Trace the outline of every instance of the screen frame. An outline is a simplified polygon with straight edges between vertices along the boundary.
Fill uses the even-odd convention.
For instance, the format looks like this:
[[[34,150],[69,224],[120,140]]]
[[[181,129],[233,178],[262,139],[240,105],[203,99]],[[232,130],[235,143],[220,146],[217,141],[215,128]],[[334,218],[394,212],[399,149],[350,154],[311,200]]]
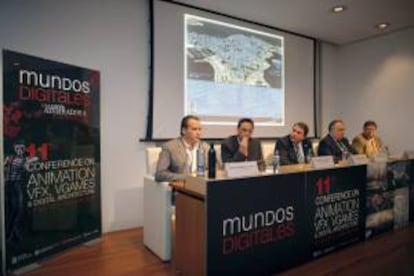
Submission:
[[[318,46],[317,39],[313,37],[295,32],[269,25],[231,15],[184,3],[178,2],[171,0],[149,0],[150,30],[150,40],[149,38],[150,45],[149,58],[150,62],[149,67],[149,78],[148,101],[148,108],[146,130],[145,137],[140,139],[141,142],[153,142],[170,140],[167,138],[158,139],[153,137],[153,127],[154,93],[154,51],[155,53],[154,44],[154,22],[155,18],[154,13],[154,2],[157,1],[192,9],[220,16],[234,20],[238,20],[242,22],[267,28],[292,35],[311,40],[313,44],[313,116],[314,136],[308,138],[317,138],[318,129],[317,118],[317,80],[317,51]],[[254,137],[261,140],[273,140],[278,137]],[[222,138],[203,138],[203,140],[214,141],[222,140]]]

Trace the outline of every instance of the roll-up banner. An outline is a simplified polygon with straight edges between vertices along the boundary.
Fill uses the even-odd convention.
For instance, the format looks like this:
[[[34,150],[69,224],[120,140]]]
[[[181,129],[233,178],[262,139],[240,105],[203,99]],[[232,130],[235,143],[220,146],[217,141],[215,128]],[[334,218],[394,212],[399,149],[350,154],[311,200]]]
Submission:
[[[410,204],[410,186],[412,182],[412,171],[411,173],[412,160],[392,160],[394,161],[369,163],[367,169],[367,198],[366,211],[367,215],[366,220],[366,239],[379,234],[401,228],[407,226],[409,222]]]
[[[101,236],[100,186],[100,138],[99,129],[100,115],[99,106],[100,72],[6,50],[3,50],[3,152],[4,200],[3,204],[4,228],[2,235],[7,270],[13,270],[70,247]]]
[[[409,191],[409,220],[410,222],[414,222],[414,160],[410,160],[410,172]]]
[[[393,190],[393,198],[394,224],[393,222],[394,229],[399,229],[408,226],[409,222],[409,187],[411,179],[411,175],[410,168],[411,163],[410,160],[396,160],[388,163],[387,172],[387,182],[389,189]]]

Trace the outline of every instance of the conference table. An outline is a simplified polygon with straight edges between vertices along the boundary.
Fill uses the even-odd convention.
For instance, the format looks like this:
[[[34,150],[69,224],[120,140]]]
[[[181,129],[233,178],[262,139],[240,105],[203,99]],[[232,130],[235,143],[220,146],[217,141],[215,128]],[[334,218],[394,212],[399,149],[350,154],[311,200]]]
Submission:
[[[270,275],[298,265],[354,243],[359,242],[383,232],[408,225],[413,213],[413,161],[396,159],[383,162],[355,165],[340,163],[331,168],[321,169],[314,169],[307,165],[282,166],[276,174],[271,171],[248,177],[230,178],[221,173],[214,179],[189,175],[185,181],[170,183],[175,191],[175,225],[173,251],[173,265],[174,275]]]

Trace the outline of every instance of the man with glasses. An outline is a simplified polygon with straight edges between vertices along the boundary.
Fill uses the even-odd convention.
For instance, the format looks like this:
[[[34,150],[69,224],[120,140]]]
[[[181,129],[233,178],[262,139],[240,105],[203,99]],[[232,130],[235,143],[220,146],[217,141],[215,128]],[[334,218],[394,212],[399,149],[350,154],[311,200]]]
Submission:
[[[282,165],[297,164],[306,163],[311,160],[307,160],[309,156],[313,156],[312,144],[310,140],[306,138],[309,130],[308,126],[303,122],[298,122],[293,125],[292,130],[290,134],[276,140],[275,151],[277,150],[280,156],[280,164]]]
[[[377,124],[373,121],[366,121],[363,126],[363,132],[357,136],[353,140],[352,145],[359,154],[365,154],[369,158],[373,157],[382,151],[386,152],[386,148],[383,143],[381,139],[376,135],[377,128]]]
[[[265,163],[263,157],[261,145],[260,140],[252,138],[254,127],[254,123],[252,119],[248,118],[243,118],[239,120],[237,127],[237,135],[230,136],[222,142],[221,149],[222,162],[254,161],[257,161],[259,170],[264,171],[265,169]]]
[[[334,160],[336,163],[340,160],[345,156],[346,158],[350,154],[355,154],[357,153],[354,149],[349,143],[348,139],[345,136],[345,123],[341,120],[337,119],[330,122],[328,128],[330,133],[324,137],[319,143],[318,151],[318,155],[329,155],[333,156]]]

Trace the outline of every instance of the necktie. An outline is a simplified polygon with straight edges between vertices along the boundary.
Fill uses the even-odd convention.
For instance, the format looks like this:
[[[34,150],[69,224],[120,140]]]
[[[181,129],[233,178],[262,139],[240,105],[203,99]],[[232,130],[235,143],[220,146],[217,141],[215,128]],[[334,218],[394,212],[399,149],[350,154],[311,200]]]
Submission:
[[[339,149],[340,147],[341,152],[343,152],[347,150],[347,147],[340,141],[337,142]]]
[[[303,150],[301,150],[301,148],[298,144],[294,144],[294,146],[295,150],[298,163],[304,163],[305,160]]]
[[[374,155],[378,153],[378,150],[374,139],[372,137],[371,142],[371,149],[372,155]]]

